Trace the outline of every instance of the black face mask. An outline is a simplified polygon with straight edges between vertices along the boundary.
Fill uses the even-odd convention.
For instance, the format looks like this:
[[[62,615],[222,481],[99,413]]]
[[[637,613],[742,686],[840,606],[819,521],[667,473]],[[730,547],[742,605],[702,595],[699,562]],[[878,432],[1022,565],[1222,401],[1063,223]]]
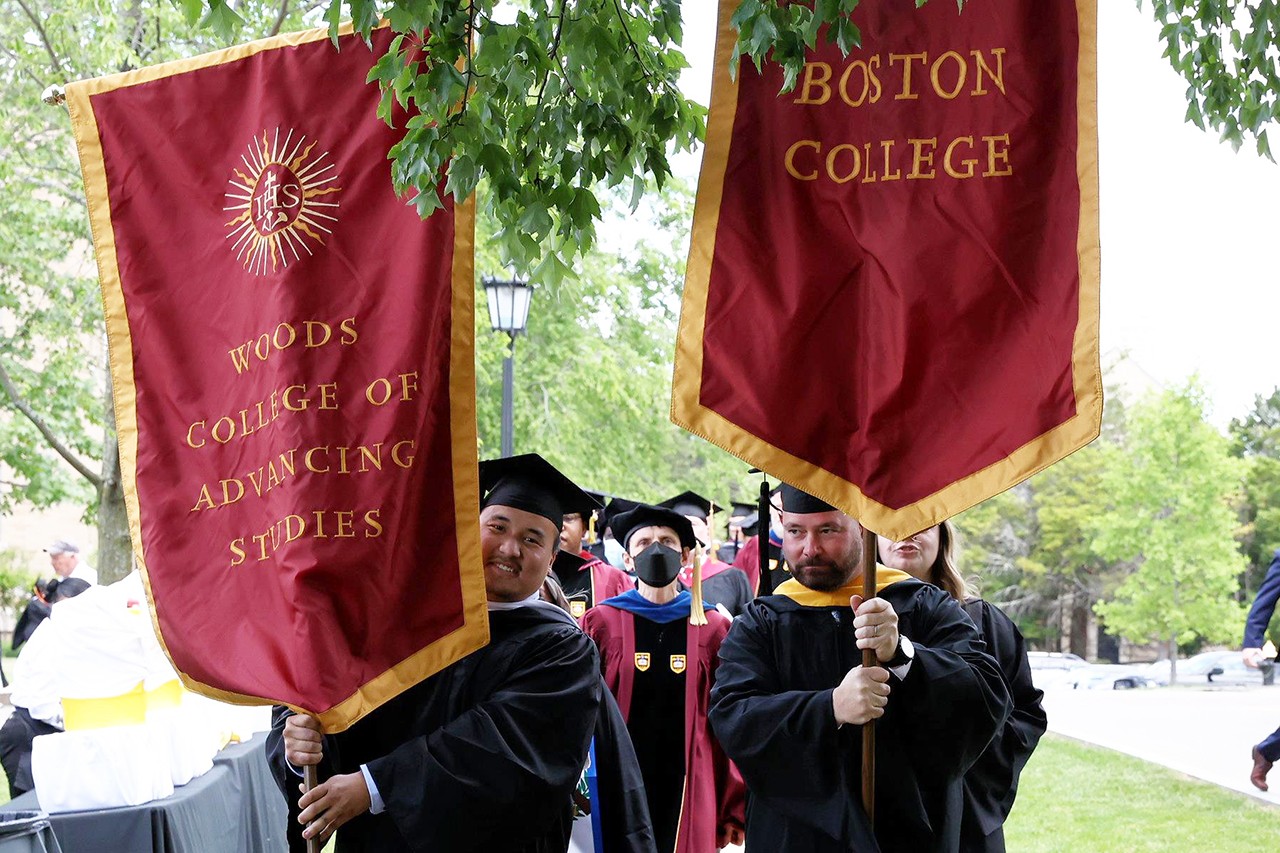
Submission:
[[[655,542],[633,557],[633,561],[638,578],[650,586],[660,588],[669,585],[678,575],[682,566],[681,553],[660,543]]]

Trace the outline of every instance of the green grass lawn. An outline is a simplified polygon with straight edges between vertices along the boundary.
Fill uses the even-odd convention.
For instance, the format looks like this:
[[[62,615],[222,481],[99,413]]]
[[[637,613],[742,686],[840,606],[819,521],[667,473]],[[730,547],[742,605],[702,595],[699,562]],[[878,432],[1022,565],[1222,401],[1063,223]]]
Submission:
[[[1124,754],[1047,734],[1022,775],[1017,801],[1005,829],[1008,850],[1012,853],[1181,853],[1185,851],[1211,851],[1215,853],[1250,853],[1280,850],[1280,809],[1228,790]]]

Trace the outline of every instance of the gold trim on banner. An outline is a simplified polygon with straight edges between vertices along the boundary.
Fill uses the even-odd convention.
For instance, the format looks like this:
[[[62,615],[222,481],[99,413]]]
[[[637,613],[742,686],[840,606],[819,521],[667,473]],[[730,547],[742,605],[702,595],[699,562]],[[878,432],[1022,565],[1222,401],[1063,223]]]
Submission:
[[[66,85],[66,98],[83,175],[103,300],[122,483],[133,550],[146,590],[151,621],[163,649],[186,689],[217,700],[240,705],[285,704],[278,699],[230,692],[204,684],[179,669],[161,631],[142,545],[141,514],[137,490],[138,421],[131,332],[120,275],[100,133],[90,99],[98,94],[244,59],[262,52],[328,39],[327,27],[268,38],[195,57]],[[343,731],[374,708],[456,659],[484,646],[489,640],[487,607],[480,550],[478,515],[479,498],[474,359],[474,196],[454,207],[454,240],[451,279],[450,387],[455,513],[464,624],[366,683],[348,698],[323,711],[289,706],[318,717],[327,733]],[[339,29],[340,37],[353,34],[350,22]]]
[[[137,445],[136,399],[133,373],[131,333],[120,279],[100,135],[89,99],[98,80],[68,83],[65,95],[83,175],[91,230],[104,310],[113,403],[123,492],[135,560],[142,571],[149,600],[151,592],[146,579],[136,487]],[[152,610],[151,619],[159,637],[159,630]]]
[[[1100,292],[1101,270],[1100,225],[1100,187],[1097,107],[1097,0],[1076,0],[1079,40],[1079,52],[1077,78],[1077,173],[1080,197],[1080,210],[1077,243],[1079,282],[1078,322],[1073,347],[1073,374],[1078,418],[1088,416],[1091,423],[1091,433],[1075,450],[1097,437],[1101,430],[1103,407],[1103,387],[1100,356]]]
[[[742,0],[721,0],[720,7],[706,138],[696,197],[684,291],[674,359],[671,418],[674,423],[745,459],[748,448],[738,451],[728,445],[729,435],[718,439],[705,435],[691,425],[698,416],[719,417],[715,413],[701,407],[699,401],[703,362],[703,346],[708,290],[723,192],[724,178],[731,144],[738,97],[738,83],[728,72],[737,36],[730,19]]]
[[[454,206],[450,364],[450,424],[454,487],[457,552],[464,621],[463,625],[363,685],[358,692],[326,711],[316,714],[327,734],[342,731],[379,706],[445,666],[486,645],[489,640],[488,614],[479,536],[479,486],[475,400],[474,305],[474,239],[475,195]]]
[[[271,50],[301,45],[328,39],[330,35],[327,26],[274,36],[183,59],[174,60],[125,72],[68,84],[66,94],[69,103],[73,86],[85,98],[111,91],[240,60]],[[354,31],[351,22],[340,25],[338,37],[351,35]],[[380,29],[388,25],[384,23],[374,29]]]
[[[728,70],[737,36],[730,20],[742,0],[721,0],[707,137],[698,187],[673,374],[671,421],[781,480],[802,488],[851,514],[869,529],[898,541],[951,517],[1037,473],[1092,441],[1101,432],[1102,386],[1098,345],[1100,268],[1096,74],[1096,0],[1076,0],[1079,33],[1077,170],[1081,199],[1077,248],[1079,272],[1079,318],[1073,345],[1072,362],[1076,415],[1017,449],[1008,456],[909,505],[894,509],[869,498],[853,483],[788,453],[742,428],[699,402],[703,369],[703,342],[712,261],[739,91]]]

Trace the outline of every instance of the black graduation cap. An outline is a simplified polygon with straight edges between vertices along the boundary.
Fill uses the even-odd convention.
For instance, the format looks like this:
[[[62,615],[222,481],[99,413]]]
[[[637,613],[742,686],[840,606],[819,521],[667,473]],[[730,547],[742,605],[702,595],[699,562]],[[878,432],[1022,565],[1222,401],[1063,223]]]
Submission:
[[[497,504],[533,513],[549,519],[559,530],[565,513],[578,512],[588,514],[599,507],[599,503],[538,454],[524,454],[517,456],[482,461],[479,465],[479,483],[482,497],[481,508]]]
[[[610,524],[614,537],[626,548],[631,533],[638,529],[650,526],[661,526],[670,528],[677,533],[683,547],[692,548],[698,546],[691,522],[684,515],[666,507],[641,504],[630,510],[615,517],[611,517]]]
[[[782,508],[785,512],[800,514],[809,514],[836,511],[836,507],[791,485],[784,483],[781,489],[782,493]]]
[[[685,516],[696,516],[705,521],[712,512],[714,505],[712,501],[692,491],[685,491],[679,495],[661,502],[657,506],[671,509]]]
[[[726,531],[730,531],[732,527],[736,526],[742,529],[746,535],[753,535],[746,532],[748,527],[754,526],[758,518],[758,502],[748,502],[732,501],[729,517],[726,521],[725,526]]]
[[[557,575],[566,576],[572,576],[582,569],[587,560],[579,555],[562,548],[557,551],[553,564],[553,570]]]
[[[607,528],[613,528],[613,519],[641,505],[641,502],[631,500],[619,497],[614,497],[609,500],[600,516],[599,528],[601,533]]]

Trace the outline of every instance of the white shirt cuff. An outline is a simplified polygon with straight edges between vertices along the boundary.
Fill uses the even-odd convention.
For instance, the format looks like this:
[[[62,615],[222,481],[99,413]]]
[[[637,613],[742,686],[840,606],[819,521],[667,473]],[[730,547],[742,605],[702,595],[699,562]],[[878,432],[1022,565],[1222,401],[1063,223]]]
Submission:
[[[370,807],[369,812],[376,815],[385,811],[385,804],[381,796],[370,772],[366,764],[362,764],[360,768],[370,796]]]

